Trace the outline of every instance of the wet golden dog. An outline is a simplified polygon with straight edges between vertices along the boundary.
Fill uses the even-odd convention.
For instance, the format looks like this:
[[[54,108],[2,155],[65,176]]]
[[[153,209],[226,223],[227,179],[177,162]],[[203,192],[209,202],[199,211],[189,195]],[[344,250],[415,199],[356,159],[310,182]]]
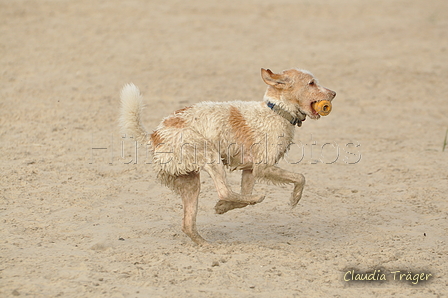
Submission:
[[[202,102],[176,111],[162,120],[158,127],[150,135],[143,126],[140,117],[143,105],[139,89],[133,84],[126,85],[121,92],[120,126],[123,132],[133,136],[139,141],[148,143],[153,160],[153,164],[161,182],[179,194],[182,198],[184,212],[182,230],[197,244],[207,243],[197,232],[196,221],[198,198],[200,191],[200,171],[204,170],[212,177],[217,190],[219,199],[215,207],[216,212],[221,214],[233,209],[259,203],[264,199],[264,195],[252,195],[255,180],[264,180],[277,184],[292,183],[294,187],[289,204],[295,207],[301,198],[305,182],[304,175],[284,170],[276,166],[278,162],[284,155],[292,141],[296,125],[300,126],[307,116],[313,119],[319,119],[319,114],[311,107],[314,102],[333,99],[337,93],[319,85],[315,77],[308,71],[297,69],[286,70],[279,74],[274,73],[268,69],[261,69],[262,80],[268,85],[263,101]],[[226,180],[226,169],[242,171],[241,193],[232,191]]]

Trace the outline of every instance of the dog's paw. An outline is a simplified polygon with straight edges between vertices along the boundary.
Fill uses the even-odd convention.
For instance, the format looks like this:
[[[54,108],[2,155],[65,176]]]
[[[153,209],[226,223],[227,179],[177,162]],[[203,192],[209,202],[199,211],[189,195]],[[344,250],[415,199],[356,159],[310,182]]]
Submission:
[[[290,200],[290,204],[291,208],[293,208],[297,205],[300,200],[302,196],[303,188],[304,188],[303,185],[296,185],[291,196]]]
[[[252,205],[259,203],[260,203],[265,199],[265,195],[254,195],[250,196],[250,199],[248,199],[249,204]]]
[[[218,214],[223,214],[233,209],[246,207],[250,203],[246,203],[231,201],[220,200],[216,203],[215,208],[215,212]]]

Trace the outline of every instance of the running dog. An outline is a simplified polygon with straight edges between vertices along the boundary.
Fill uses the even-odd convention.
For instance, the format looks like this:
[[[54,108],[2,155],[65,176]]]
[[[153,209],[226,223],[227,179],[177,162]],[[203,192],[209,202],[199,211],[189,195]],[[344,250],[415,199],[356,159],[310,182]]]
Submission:
[[[182,229],[196,244],[203,245],[208,243],[197,231],[196,220],[200,187],[200,171],[205,170],[213,179],[219,199],[215,207],[216,213],[222,214],[230,210],[256,204],[263,201],[265,195],[252,195],[255,180],[268,181],[275,184],[292,183],[294,187],[290,200],[291,207],[296,206],[301,198],[305,182],[305,176],[276,167],[279,161],[288,150],[293,139],[296,125],[300,127],[307,116],[312,119],[319,119],[320,115],[314,110],[312,103],[323,100],[334,100],[335,92],[321,86],[316,79],[309,71],[298,69],[286,70],[278,74],[268,69],[261,69],[261,77],[268,86],[262,101],[201,102],[181,109],[164,118],[152,133],[147,132],[141,122],[141,115],[143,107],[142,97],[138,88],[132,84],[125,85],[121,92],[121,105],[119,122],[122,132],[133,136],[137,141],[148,144],[155,170],[160,181],[181,196],[183,204],[183,216]],[[242,170],[241,193],[233,192],[226,179],[226,170]]]

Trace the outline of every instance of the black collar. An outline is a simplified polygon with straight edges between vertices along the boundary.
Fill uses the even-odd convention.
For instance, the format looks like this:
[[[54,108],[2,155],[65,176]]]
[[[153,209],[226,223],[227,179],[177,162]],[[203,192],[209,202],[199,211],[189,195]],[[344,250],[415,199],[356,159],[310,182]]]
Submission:
[[[296,126],[301,127],[302,123],[302,120],[290,114],[290,113],[283,109],[279,106],[273,103],[268,101],[267,104],[267,106],[279,115],[286,119],[288,121],[293,125],[298,125]]]

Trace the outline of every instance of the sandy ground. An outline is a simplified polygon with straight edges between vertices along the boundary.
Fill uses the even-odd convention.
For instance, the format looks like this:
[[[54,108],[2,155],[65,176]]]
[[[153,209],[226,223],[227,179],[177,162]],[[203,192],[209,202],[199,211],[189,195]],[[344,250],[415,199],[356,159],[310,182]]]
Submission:
[[[444,0],[309,1],[305,0],[200,1],[56,1],[0,0],[0,297],[296,297],[446,297],[448,293],[448,150],[441,151],[448,124],[448,2]],[[296,142],[282,167],[305,174],[307,183],[302,201],[292,211],[287,204],[292,186],[256,185],[256,191],[268,195],[264,203],[216,216],[213,209],[217,196],[209,176],[204,174],[198,219],[199,232],[215,245],[211,248],[197,247],[180,229],[182,211],[181,200],[156,181],[150,166],[145,163],[144,150],[139,150],[137,164],[132,142],[123,140],[117,128],[120,88],[130,81],[141,87],[147,106],[143,120],[150,131],[169,112],[203,100],[261,100],[265,87],[259,75],[261,66],[277,72],[294,66],[311,70],[325,86],[338,92],[332,113],[318,121],[307,120],[297,132]],[[360,273],[382,272],[387,281],[352,282],[350,270]],[[427,281],[407,282],[408,272],[431,274]],[[233,186],[238,187],[238,173],[229,176]]]

